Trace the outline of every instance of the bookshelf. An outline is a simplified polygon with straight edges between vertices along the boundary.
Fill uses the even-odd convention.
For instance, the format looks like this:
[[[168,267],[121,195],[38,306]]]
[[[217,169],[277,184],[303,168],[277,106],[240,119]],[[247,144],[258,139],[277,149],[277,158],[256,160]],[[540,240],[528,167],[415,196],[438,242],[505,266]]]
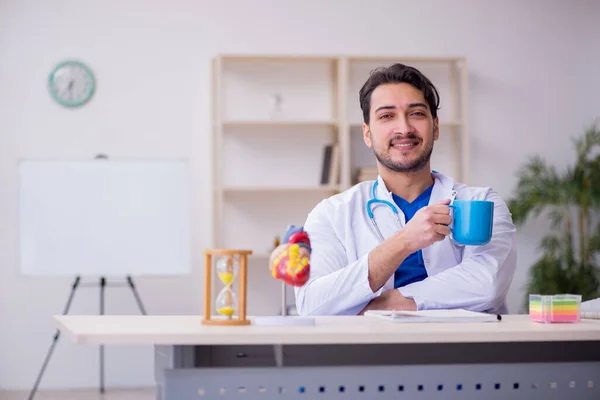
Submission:
[[[466,60],[461,57],[383,57],[333,56],[220,55],[213,60],[212,70],[213,182],[213,247],[247,248],[253,250],[250,260],[264,266],[265,277],[268,272],[266,264],[276,236],[282,234],[288,224],[302,225],[311,209],[321,200],[352,187],[362,173],[363,179],[370,177],[376,167],[374,157],[362,140],[362,117],[357,94],[371,70],[379,66],[402,62],[416,67],[432,80],[441,96],[440,125],[440,139],[436,142],[431,167],[453,176],[458,181],[468,183],[469,161],[469,141],[467,125],[467,77]],[[328,146],[337,146],[336,164],[338,180],[322,183],[324,148]]]

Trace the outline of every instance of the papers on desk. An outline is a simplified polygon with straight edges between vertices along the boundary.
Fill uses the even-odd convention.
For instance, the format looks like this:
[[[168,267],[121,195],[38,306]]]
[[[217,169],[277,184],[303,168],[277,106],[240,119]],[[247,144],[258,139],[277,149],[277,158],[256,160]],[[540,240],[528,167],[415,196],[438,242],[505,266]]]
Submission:
[[[600,298],[596,298],[596,299],[585,301],[581,303],[581,318],[588,319],[600,319]]]
[[[600,311],[593,311],[589,310],[591,311],[581,311],[581,318],[586,319],[596,319],[600,320]]]
[[[432,310],[410,311],[396,311],[398,310],[386,311],[372,310],[366,311],[364,315],[367,316],[386,320],[391,322],[410,323],[427,323],[431,322],[440,323],[461,323],[484,322],[497,322],[502,319],[499,315],[475,312],[459,309],[453,309],[451,310]]]

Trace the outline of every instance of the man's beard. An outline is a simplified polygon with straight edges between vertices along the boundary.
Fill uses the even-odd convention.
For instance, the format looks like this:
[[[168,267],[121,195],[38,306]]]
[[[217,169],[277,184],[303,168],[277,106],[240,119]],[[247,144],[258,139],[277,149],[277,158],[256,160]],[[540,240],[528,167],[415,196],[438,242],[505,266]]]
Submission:
[[[392,171],[399,172],[415,172],[425,167],[429,161],[431,157],[433,149],[433,141],[431,146],[422,153],[418,159],[406,163],[398,162],[394,162],[389,155],[384,156],[383,154],[379,154],[374,148],[373,150],[374,154],[377,159],[383,166]],[[407,138],[415,138],[414,136]]]

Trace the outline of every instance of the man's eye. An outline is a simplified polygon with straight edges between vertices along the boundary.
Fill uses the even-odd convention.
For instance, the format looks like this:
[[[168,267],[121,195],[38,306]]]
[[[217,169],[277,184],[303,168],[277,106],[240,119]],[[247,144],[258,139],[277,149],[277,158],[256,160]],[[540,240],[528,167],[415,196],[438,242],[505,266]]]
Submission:
[[[384,114],[380,116],[379,119],[383,119],[385,118],[392,117],[388,114]]]
[[[419,111],[417,112],[412,113],[412,115],[421,116],[425,116],[425,113]]]

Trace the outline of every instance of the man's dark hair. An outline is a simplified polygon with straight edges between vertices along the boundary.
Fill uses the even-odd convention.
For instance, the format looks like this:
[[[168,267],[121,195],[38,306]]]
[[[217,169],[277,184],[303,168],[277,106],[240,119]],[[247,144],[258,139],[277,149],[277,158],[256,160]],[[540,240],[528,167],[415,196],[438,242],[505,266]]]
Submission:
[[[393,83],[406,83],[411,85],[422,92],[434,119],[437,117],[437,111],[439,108],[439,95],[437,90],[430,80],[418,70],[413,67],[398,63],[386,67],[380,67],[372,71],[369,77],[359,92],[359,96],[360,106],[362,110],[364,122],[369,125],[370,117],[371,97],[372,93],[379,85]]]

